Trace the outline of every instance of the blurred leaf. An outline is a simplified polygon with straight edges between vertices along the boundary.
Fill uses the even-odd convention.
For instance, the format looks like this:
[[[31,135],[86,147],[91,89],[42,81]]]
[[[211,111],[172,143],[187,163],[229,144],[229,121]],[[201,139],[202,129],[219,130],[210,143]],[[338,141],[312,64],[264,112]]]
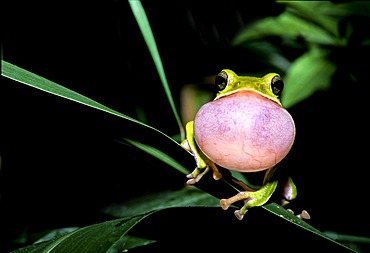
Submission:
[[[315,92],[319,90],[324,90],[330,87],[331,82],[331,78],[336,69],[335,65],[327,59],[327,51],[319,48],[315,47],[295,60],[292,64],[288,72],[284,78],[285,86],[281,100],[285,108],[288,108],[312,95]]]
[[[194,117],[201,106],[210,101],[214,99],[215,93],[208,90],[205,90],[205,88],[199,85],[193,84],[186,84],[181,87],[180,98],[181,116],[184,123],[188,122],[194,119]],[[212,78],[207,78],[210,79]],[[213,79],[212,82],[213,84]]]
[[[330,34],[334,37],[339,37],[338,28],[338,17],[344,14],[339,5],[334,3],[330,1],[276,1],[279,3],[286,5],[286,11],[291,13],[301,18],[326,30]]]
[[[345,242],[349,242],[365,243],[370,244],[370,239],[369,237],[357,236],[349,235],[345,234],[341,234],[333,231],[326,231],[322,233],[326,234],[329,237],[339,241]]]
[[[310,2],[305,1],[303,2],[283,2],[290,5],[290,11],[285,11],[277,17],[267,17],[257,21],[251,25],[246,27],[233,39],[233,46],[242,45],[254,40],[262,39],[269,36],[278,36],[284,38],[296,39],[298,37],[303,37],[308,42],[327,45],[344,45],[345,41],[337,36],[338,32],[338,21],[329,15],[320,15],[320,12],[327,9],[325,2],[316,1]],[[291,10],[295,7],[294,11]]]
[[[368,1],[346,1],[348,2],[339,3],[337,4],[335,10],[340,13],[336,13],[341,16],[358,15],[367,16],[365,17],[370,17],[370,2]]]
[[[153,34],[144,9],[140,1],[138,0],[129,0],[129,3],[144,38],[154,62],[161,81],[168,99],[174,115],[178,124],[181,135],[181,140],[185,139],[185,131],[175,106],[167,80],[162,63]]]

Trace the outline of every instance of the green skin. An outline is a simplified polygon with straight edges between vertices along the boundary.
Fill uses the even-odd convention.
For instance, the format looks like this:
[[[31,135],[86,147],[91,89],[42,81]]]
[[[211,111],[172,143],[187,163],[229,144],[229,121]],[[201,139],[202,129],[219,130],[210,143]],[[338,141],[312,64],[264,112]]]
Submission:
[[[249,208],[263,205],[268,201],[277,188],[279,180],[275,175],[276,166],[289,152],[293,144],[295,136],[295,127],[294,122],[290,115],[282,106],[279,97],[282,87],[276,86],[276,78],[280,79],[279,75],[274,73],[267,74],[261,78],[245,76],[239,76],[229,69],[223,69],[216,80],[221,89],[214,100],[202,106],[197,113],[195,119],[186,124],[186,140],[182,141],[182,146],[192,153],[195,159],[197,167],[187,176],[189,184],[196,184],[208,171],[212,170],[214,180],[220,180],[222,176],[217,167],[218,165],[230,170],[242,172],[249,172],[266,171],[261,189],[254,190],[243,182],[235,180],[234,182],[241,186],[244,190],[229,198],[220,200],[220,205],[224,210],[237,201],[244,201],[244,206],[239,210],[235,210],[235,216],[241,221]],[[293,181],[289,178],[279,184],[283,186],[282,206],[296,197],[297,191]]]

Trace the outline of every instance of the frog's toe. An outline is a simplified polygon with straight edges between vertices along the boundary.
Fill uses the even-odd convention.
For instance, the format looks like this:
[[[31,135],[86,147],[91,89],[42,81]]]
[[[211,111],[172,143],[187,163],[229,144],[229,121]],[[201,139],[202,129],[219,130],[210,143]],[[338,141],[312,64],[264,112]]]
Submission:
[[[220,206],[221,206],[223,210],[227,210],[230,206],[231,205],[228,201],[227,199],[221,199],[220,202]]]
[[[193,173],[191,173],[187,175],[185,176],[190,179],[194,178]]]
[[[305,219],[307,220],[311,218],[309,214],[306,210],[304,210],[300,213],[302,214],[297,215],[298,218]]]
[[[197,167],[189,174],[185,176],[190,179],[194,179],[198,177],[200,175],[201,169]]]
[[[303,211],[299,214],[295,216],[299,217],[297,218],[304,219],[309,219],[311,218],[309,213],[305,210],[301,210]],[[291,209],[286,209],[287,211],[294,215],[294,211]]]
[[[189,180],[188,179],[187,184],[194,184],[198,182],[209,170],[209,169],[208,165],[205,169],[201,169],[197,167],[194,171],[186,176]]]
[[[239,209],[241,210],[236,210],[234,213],[235,216],[240,220],[242,220],[244,216],[244,215],[247,211],[247,209],[243,208]],[[220,202],[220,206],[221,206],[223,210],[227,210],[230,206],[232,203],[227,199],[221,199]]]
[[[189,185],[195,184],[197,181],[196,179],[199,174],[198,169],[197,171],[197,167],[193,172],[187,175],[186,174],[186,178],[190,179],[189,180],[188,179],[186,183]]]
[[[192,179],[187,180],[186,184],[191,185],[195,184],[196,182],[196,180],[192,178]]]
[[[241,210],[236,210],[234,213],[234,214],[238,220],[242,220],[244,216],[245,212],[243,215],[241,212]]]
[[[222,177],[222,175],[214,163],[213,165],[212,163],[211,167],[213,172],[213,176],[214,180],[220,180]]]

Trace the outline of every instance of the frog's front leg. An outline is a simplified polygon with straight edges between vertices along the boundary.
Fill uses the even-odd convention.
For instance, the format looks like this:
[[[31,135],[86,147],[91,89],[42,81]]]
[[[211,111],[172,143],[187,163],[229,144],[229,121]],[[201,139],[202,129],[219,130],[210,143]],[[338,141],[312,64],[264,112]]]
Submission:
[[[211,168],[213,172],[213,178],[218,181],[222,176],[217,167],[212,161],[208,159],[198,147],[195,141],[194,136],[193,128],[194,124],[194,121],[191,121],[186,124],[186,139],[181,144],[183,147],[192,153],[195,159],[197,167],[193,171],[193,172],[187,175],[188,180],[186,184],[194,184],[200,180]]]
[[[250,189],[246,189],[245,191],[240,192],[234,196],[230,198],[226,199],[221,199],[220,202],[221,207],[225,210],[229,208],[229,206],[238,201],[242,200],[244,201],[244,205],[241,209],[234,212],[235,216],[241,221],[248,210],[248,209],[253,207],[260,206],[266,203],[270,198],[274,192],[278,184],[278,179],[273,179],[273,175],[275,171],[276,167],[274,166],[266,171],[264,180],[263,185],[260,189],[255,191]]]

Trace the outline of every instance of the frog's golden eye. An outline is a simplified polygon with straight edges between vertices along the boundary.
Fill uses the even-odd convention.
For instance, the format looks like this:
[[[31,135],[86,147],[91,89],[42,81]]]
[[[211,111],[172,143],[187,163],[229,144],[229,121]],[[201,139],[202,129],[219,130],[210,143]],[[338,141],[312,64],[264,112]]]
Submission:
[[[221,72],[216,76],[215,80],[215,84],[218,86],[219,90],[220,91],[224,90],[226,88],[228,80],[228,77],[226,72],[223,71]]]
[[[282,80],[279,76],[274,76],[276,77],[273,77],[270,84],[270,88],[273,93],[274,94],[278,96],[280,96],[282,91],[283,91],[284,86],[284,82]]]

